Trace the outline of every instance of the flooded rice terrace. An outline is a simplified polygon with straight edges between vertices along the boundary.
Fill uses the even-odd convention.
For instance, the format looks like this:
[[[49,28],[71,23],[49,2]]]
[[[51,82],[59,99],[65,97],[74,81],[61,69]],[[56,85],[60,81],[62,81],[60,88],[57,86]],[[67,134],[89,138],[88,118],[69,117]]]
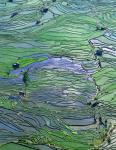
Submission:
[[[15,149],[20,150],[104,150],[116,150],[116,0],[0,0],[0,150],[11,150]]]

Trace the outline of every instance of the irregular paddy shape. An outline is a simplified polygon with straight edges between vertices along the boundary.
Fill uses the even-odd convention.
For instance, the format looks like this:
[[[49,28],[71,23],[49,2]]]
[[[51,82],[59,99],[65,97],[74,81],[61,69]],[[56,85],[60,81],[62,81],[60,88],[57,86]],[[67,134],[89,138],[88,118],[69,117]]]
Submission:
[[[11,74],[14,75],[18,76],[19,75],[28,70],[31,71],[39,69],[56,69],[67,70],[74,73],[81,74],[90,74],[94,71],[90,70],[84,70],[80,62],[75,62],[70,59],[63,57],[61,58],[48,58],[50,59],[41,62],[37,62],[33,63],[34,60],[32,58],[32,64],[28,65],[28,61],[26,64],[27,64],[25,68],[24,66],[23,68],[11,71]],[[27,61],[28,60],[30,64],[31,62],[31,58],[30,61],[28,57]],[[22,63],[23,63],[22,59],[21,61],[18,61]],[[26,60],[23,61],[26,62]],[[42,59],[44,60],[44,58]],[[36,59],[35,61],[37,61]]]
[[[20,149],[38,149],[42,150],[55,149],[63,150],[64,149],[71,150],[82,149],[86,150],[95,149],[115,149],[115,123],[116,115],[115,110],[116,102],[116,88],[115,84],[116,60],[116,21],[115,0],[88,1],[84,0],[66,0],[57,0],[54,2],[51,0],[15,0],[12,2],[7,2],[6,0],[2,0],[0,3],[0,82],[0,135],[0,141],[1,145],[11,142],[15,142],[16,144],[11,145],[12,149],[16,147]],[[28,73],[30,80],[26,89],[27,96],[21,96],[20,93],[25,91],[25,85],[22,80],[23,73],[29,69]],[[103,50],[102,56],[95,56],[96,50]],[[12,66],[15,63],[20,63],[20,68],[14,70]],[[10,144],[1,146],[0,149],[10,149]],[[110,136],[111,142],[109,143],[108,139]],[[112,133],[109,134],[111,128]],[[23,147],[17,144],[23,145]]]

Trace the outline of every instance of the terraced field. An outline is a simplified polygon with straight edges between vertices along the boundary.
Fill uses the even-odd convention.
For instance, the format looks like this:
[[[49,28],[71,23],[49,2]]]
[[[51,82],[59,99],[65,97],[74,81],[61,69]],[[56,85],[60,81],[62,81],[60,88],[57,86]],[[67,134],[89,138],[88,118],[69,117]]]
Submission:
[[[14,149],[21,150],[102,150],[116,150],[116,0],[32,0],[0,0],[0,150],[10,150]]]

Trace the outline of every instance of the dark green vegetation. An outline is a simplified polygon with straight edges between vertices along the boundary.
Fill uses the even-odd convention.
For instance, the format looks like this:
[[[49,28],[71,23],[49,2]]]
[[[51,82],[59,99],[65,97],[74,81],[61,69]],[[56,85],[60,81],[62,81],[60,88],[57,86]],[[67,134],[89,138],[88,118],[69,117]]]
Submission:
[[[49,0],[44,1],[40,0],[16,0],[12,1],[2,0],[0,3],[0,150],[10,150],[14,149],[21,150],[29,150],[33,149],[48,150],[88,150],[92,149],[115,150],[116,146],[116,76],[116,4],[115,0],[91,0],[66,0],[68,1],[55,0],[57,1]]]

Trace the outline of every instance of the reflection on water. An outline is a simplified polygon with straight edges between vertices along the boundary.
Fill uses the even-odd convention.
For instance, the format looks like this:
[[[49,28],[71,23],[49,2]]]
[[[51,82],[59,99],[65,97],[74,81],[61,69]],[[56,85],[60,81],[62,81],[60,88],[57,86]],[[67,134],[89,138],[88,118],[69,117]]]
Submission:
[[[87,150],[93,148],[98,148],[100,144],[105,149],[110,149],[116,147],[116,143],[112,137],[115,136],[115,132],[114,128],[116,115],[115,110],[115,101],[116,95],[115,91],[116,61],[115,57],[116,55],[116,0],[55,0],[12,0],[14,1],[1,0],[0,5],[0,86],[0,145],[13,142],[28,146],[34,149],[47,150],[57,149],[59,150],[68,149],[72,150],[77,149],[83,149]],[[22,80],[25,72],[27,72],[30,79],[29,83],[27,84]],[[12,64],[17,62],[20,61],[21,68],[13,70]],[[96,51],[103,51],[102,56],[96,56]],[[95,100],[99,102],[96,107],[91,107]],[[104,143],[110,136],[111,138],[108,144]],[[27,95],[20,95],[20,93],[26,91]],[[109,128],[110,128],[114,131],[110,134]]]

